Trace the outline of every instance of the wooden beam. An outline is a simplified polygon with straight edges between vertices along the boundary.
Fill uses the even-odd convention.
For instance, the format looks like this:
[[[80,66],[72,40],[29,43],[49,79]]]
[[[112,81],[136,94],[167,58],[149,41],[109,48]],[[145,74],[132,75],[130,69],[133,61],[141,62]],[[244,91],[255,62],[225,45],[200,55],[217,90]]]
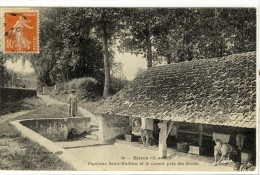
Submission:
[[[178,137],[179,133],[178,134],[179,128],[179,123],[176,127],[176,138],[178,141]]]
[[[203,132],[202,131],[202,135],[210,137],[213,137],[213,133]]]
[[[199,134],[199,138],[198,141],[199,147],[202,147],[202,143],[203,133],[203,125],[201,124],[199,124],[198,130]]]
[[[132,124],[133,120],[131,116],[129,116],[129,126],[132,127],[133,127],[133,122]]]
[[[195,134],[196,135],[200,133],[196,131],[192,131],[182,130],[178,130],[178,132],[180,132],[190,134]]]

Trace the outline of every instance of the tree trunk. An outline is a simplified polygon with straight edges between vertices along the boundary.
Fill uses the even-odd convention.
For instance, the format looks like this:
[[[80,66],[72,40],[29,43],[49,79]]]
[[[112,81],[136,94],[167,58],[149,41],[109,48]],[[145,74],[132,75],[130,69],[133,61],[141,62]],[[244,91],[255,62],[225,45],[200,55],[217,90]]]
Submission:
[[[220,41],[220,56],[221,58],[224,54],[224,40],[221,36]]]
[[[104,65],[105,78],[104,89],[103,93],[103,97],[108,97],[110,94],[110,66],[108,54],[107,36],[107,31],[106,26],[103,25],[102,28],[102,32],[103,48]]]
[[[214,39],[214,50],[215,54],[214,52],[214,57],[216,57],[220,56],[220,53],[218,51],[218,46],[219,48],[217,41],[221,40],[220,39],[218,36],[219,32],[220,32],[218,26],[219,28],[218,23],[218,17],[220,14],[222,10],[218,12],[218,10],[219,9],[215,8],[214,13],[214,18],[213,20],[215,21],[213,21],[215,34]]]
[[[241,27],[242,25],[241,30],[238,31],[241,31],[241,46],[243,47],[239,47],[239,51],[245,52],[244,51],[245,42],[244,33],[244,25],[245,27],[244,22],[242,22]]]
[[[152,67],[152,56],[151,41],[149,27],[146,27],[147,30],[146,35],[146,40],[147,54],[147,64],[148,68]]]

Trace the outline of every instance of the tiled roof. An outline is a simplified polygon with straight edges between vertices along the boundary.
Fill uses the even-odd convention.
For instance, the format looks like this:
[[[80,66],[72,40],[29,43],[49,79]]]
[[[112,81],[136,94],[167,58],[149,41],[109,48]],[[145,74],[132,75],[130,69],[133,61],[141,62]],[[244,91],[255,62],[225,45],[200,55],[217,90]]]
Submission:
[[[182,122],[197,123],[229,126],[251,128],[256,128],[256,52],[249,52],[247,53],[237,54],[226,56],[220,58],[204,59],[161,66],[151,68],[139,76],[123,89],[115,95],[106,100],[104,104],[97,108],[96,113],[140,117],[152,118],[177,121]]]

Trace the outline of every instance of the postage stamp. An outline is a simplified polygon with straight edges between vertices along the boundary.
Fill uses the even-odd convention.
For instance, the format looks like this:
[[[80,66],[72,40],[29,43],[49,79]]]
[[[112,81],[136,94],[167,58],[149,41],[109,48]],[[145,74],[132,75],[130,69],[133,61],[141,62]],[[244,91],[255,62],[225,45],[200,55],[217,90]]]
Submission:
[[[16,8],[14,9],[8,8],[4,9],[3,10],[3,21],[4,25],[3,36],[4,38],[2,39],[3,43],[3,53],[38,53],[39,51],[39,34],[38,30],[39,20],[39,11],[37,10],[25,9]]]

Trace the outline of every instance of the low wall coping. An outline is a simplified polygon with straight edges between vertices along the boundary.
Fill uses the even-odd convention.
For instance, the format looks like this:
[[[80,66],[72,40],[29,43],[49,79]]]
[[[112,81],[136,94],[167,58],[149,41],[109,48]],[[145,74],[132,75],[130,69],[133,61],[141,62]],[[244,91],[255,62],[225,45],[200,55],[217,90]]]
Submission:
[[[44,147],[49,151],[55,154],[64,161],[71,165],[74,169],[78,170],[82,170],[83,167],[86,167],[86,165],[84,162],[80,161],[78,161],[78,158],[73,155],[74,154],[69,153],[63,148],[59,146],[50,140],[42,136],[36,132],[19,123],[24,120],[16,120],[9,123],[14,126],[17,130],[21,132],[21,135],[29,139],[34,142],[38,143],[40,146]]]
[[[33,88],[29,88],[15,87],[0,87],[0,88],[7,89],[11,89],[24,90],[32,90],[36,91],[37,90]]]

